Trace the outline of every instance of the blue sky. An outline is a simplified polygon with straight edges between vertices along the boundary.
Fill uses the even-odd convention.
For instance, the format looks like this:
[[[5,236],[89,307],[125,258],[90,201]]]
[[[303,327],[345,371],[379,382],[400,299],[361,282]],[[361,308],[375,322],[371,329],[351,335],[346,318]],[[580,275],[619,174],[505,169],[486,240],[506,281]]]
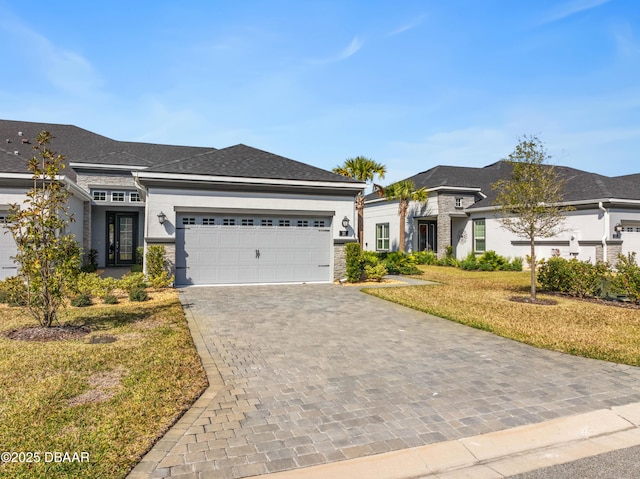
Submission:
[[[317,1],[113,0],[108,2],[20,0],[0,0],[0,50],[3,66],[0,78],[0,118],[72,124],[118,140],[219,147],[243,143],[330,170],[352,156],[363,155],[387,165],[386,184],[440,164],[482,167],[509,155],[522,134],[538,134],[554,158],[550,162],[613,176],[640,172],[640,3],[635,0],[529,0]]]

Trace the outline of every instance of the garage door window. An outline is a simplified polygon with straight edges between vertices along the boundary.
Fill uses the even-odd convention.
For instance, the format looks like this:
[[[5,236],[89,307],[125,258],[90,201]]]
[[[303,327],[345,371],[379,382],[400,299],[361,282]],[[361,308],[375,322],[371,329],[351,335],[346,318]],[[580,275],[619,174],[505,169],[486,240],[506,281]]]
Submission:
[[[262,219],[261,222],[261,226],[273,226],[273,220],[269,219]]]
[[[195,225],[195,217],[183,217],[182,222],[183,225]]]
[[[297,226],[300,227],[309,227],[309,223],[308,220],[298,220],[297,222]]]
[[[202,224],[205,225],[215,225],[215,218],[206,218],[206,217],[202,219]]]
[[[291,225],[291,224],[290,220],[284,220],[280,219],[278,223],[278,226],[283,227],[290,227]]]
[[[235,226],[235,219],[233,218],[224,218],[223,221],[223,226]]]
[[[252,219],[242,219],[241,223],[243,227],[244,226],[254,226],[254,220]]]

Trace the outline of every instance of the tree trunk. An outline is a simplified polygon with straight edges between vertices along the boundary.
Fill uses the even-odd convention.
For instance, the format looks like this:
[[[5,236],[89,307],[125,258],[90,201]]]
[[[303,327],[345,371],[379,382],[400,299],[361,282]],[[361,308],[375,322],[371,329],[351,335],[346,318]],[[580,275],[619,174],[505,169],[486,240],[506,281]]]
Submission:
[[[363,229],[364,231],[364,195],[360,192],[356,198],[356,207],[358,220],[357,229],[357,234],[361,250],[364,250],[364,246],[363,242],[364,236]]]
[[[530,238],[530,252],[531,262],[530,266],[531,272],[531,299],[535,301],[536,299],[536,269],[537,263],[535,253],[535,242],[534,238]]]
[[[406,212],[408,207],[408,203],[406,204],[402,199],[399,208],[400,224],[400,228],[399,249],[400,253],[405,251],[405,226]]]

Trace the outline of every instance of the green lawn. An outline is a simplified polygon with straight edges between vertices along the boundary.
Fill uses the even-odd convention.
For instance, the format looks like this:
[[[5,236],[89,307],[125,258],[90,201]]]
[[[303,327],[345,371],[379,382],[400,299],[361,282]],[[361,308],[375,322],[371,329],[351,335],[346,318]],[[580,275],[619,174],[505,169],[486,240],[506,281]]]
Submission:
[[[39,453],[39,462],[0,464],[0,477],[25,478],[78,477],[123,478],[151,446],[192,403],[206,387],[206,377],[188,330],[183,312],[175,291],[151,293],[151,300],[143,303],[124,302],[117,305],[96,305],[86,308],[69,308],[63,311],[63,322],[87,326],[92,330],[87,336],[74,340],[39,342],[11,340],[0,334],[0,452],[7,451]],[[0,332],[35,324],[23,309],[0,305]],[[55,462],[52,452],[78,453],[79,460],[88,458],[88,462]],[[104,344],[90,344],[92,336],[113,336],[117,341]],[[35,455],[14,457],[19,460],[37,460]]]
[[[538,347],[581,356],[640,366],[640,310],[624,308],[563,297],[538,295],[539,298],[552,298],[558,301],[556,305],[539,305],[514,302],[509,299],[514,295],[525,296],[529,294],[529,272],[478,272],[438,266],[421,266],[423,273],[421,279],[436,281],[441,284],[411,287],[364,289],[368,293],[422,311]]]

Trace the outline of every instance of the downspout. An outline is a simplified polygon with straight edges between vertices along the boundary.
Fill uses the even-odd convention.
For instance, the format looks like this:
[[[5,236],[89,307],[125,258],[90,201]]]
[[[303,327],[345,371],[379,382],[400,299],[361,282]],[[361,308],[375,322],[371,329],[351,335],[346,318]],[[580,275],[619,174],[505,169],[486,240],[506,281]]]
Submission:
[[[603,262],[607,262],[608,257],[607,253],[607,243],[608,235],[609,227],[608,229],[609,219],[609,214],[607,209],[603,207],[603,202],[599,202],[598,204],[599,210],[603,211],[604,229],[602,240],[603,254]]]

